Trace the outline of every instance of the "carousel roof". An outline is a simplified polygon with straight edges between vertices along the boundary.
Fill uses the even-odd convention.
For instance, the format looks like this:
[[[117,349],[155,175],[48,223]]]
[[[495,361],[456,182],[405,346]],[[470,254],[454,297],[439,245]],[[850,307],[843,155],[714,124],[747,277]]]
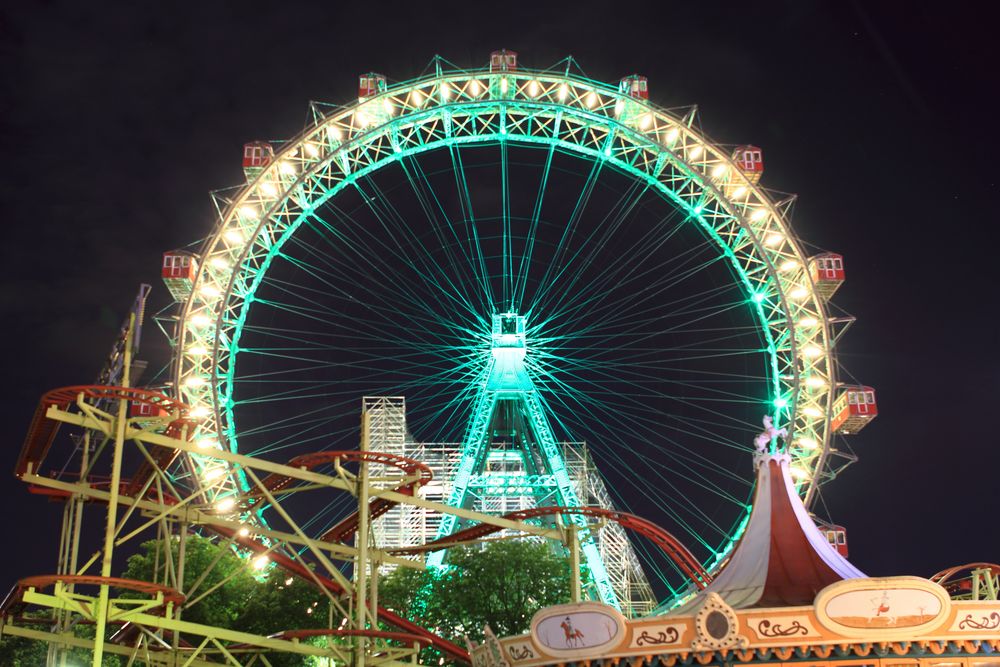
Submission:
[[[715,592],[732,608],[812,605],[819,590],[840,580],[866,577],[832,546],[810,517],[795,489],[789,474],[789,457],[788,453],[756,454],[757,483],[752,512],[745,531],[728,562],[718,576],[691,601],[673,613],[687,613],[699,606],[707,595]]]

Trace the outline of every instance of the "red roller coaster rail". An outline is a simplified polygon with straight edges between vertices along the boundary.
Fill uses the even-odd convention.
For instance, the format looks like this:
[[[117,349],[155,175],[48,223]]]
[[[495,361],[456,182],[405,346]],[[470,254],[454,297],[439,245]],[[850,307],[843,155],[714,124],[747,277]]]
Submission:
[[[175,419],[168,424],[165,433],[169,437],[178,438],[182,432],[183,427],[194,423],[188,416],[189,410],[188,406],[164,394],[146,389],[96,385],[80,385],[54,389],[43,395],[34,413],[15,468],[15,474],[20,479],[30,469],[37,473],[50,449],[61,423],[47,418],[47,410],[54,405],[65,410],[81,396],[93,400],[127,400],[133,403],[154,405],[175,415]],[[158,464],[169,466],[179,451],[171,448],[154,447],[151,455]],[[141,488],[154,470],[149,461],[144,461],[140,469],[131,479],[136,491]]]
[[[556,515],[580,515],[606,519],[616,522],[624,528],[647,538],[658,546],[699,589],[704,589],[711,580],[711,576],[684,545],[666,530],[648,520],[630,513],[594,507],[584,507],[576,508],[556,506],[545,506],[516,511],[503,515],[503,518],[516,521]],[[503,530],[500,526],[486,524],[478,524],[421,546],[392,550],[394,554],[409,555],[446,548],[461,542],[478,539]]]
[[[396,487],[394,491],[404,495],[413,496],[419,486],[426,484],[432,480],[433,476],[432,470],[422,462],[409,458],[381,452],[350,450],[331,450],[297,456],[286,463],[290,467],[312,470],[317,467],[338,462],[355,463],[362,461],[396,467],[408,475],[420,475],[417,479],[406,482]],[[359,513],[355,512],[341,521],[321,536],[319,540],[331,542],[343,542],[349,540],[357,529]],[[374,498],[369,505],[369,512],[371,520],[380,517],[399,503],[383,498]],[[284,475],[274,474],[263,479],[262,484],[271,492],[281,490],[291,483],[293,479]],[[257,498],[256,494],[250,493],[251,502]]]

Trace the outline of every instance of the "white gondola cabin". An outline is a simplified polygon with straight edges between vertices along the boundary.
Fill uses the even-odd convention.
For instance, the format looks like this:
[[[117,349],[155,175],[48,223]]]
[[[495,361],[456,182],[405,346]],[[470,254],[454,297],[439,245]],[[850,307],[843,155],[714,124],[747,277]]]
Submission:
[[[830,299],[845,280],[843,257],[835,253],[823,253],[810,258],[808,264],[809,272],[815,288],[816,293],[825,299]]]
[[[753,184],[757,184],[760,180],[764,170],[764,165],[761,148],[753,145],[744,145],[736,147],[733,152],[731,158],[747,179]]]
[[[387,87],[386,76],[381,73],[370,72],[359,76],[358,97],[362,101],[375,96],[385,91]]]
[[[263,141],[254,141],[244,144],[242,165],[248,182],[253,180],[274,160],[274,152],[271,144]]]
[[[621,79],[619,85],[619,92],[627,95],[635,99],[648,100],[649,96],[647,77],[637,74],[632,74]]]
[[[877,416],[878,412],[874,388],[866,386],[849,386],[843,388],[840,394],[834,403],[831,424],[832,431],[839,434],[850,434],[858,432],[873,419]]]
[[[502,49],[497,51],[493,51],[490,56],[490,63],[489,68],[490,72],[503,72],[508,71],[512,72],[517,70],[517,53],[506,49]]]
[[[198,268],[197,259],[192,254],[181,251],[164,252],[161,276],[165,285],[176,302],[185,301],[191,294]]]

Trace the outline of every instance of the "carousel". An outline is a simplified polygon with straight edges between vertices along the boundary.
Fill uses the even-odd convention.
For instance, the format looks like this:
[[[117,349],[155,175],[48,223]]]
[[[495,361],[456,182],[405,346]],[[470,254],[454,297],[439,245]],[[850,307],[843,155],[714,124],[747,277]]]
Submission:
[[[749,525],[727,564],[712,581],[683,604],[665,615],[629,620],[609,606],[590,601],[541,609],[533,618],[529,635],[496,638],[487,628],[486,640],[469,648],[475,667],[512,667],[569,664],[669,667],[695,665],[775,664],[818,665],[833,667],[986,667],[1000,664],[1000,603],[997,599],[997,566],[973,564],[948,570],[928,579],[912,576],[868,577],[848,561],[810,517],[799,496],[789,472],[790,457],[787,453],[758,451],[754,457],[757,486]]]

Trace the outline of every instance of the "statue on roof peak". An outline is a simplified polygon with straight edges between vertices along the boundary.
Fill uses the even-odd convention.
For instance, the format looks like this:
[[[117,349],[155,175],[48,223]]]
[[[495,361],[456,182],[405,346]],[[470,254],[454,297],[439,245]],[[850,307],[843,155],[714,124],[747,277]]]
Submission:
[[[755,437],[754,444],[758,453],[766,453],[769,445],[776,437],[786,438],[788,433],[787,428],[776,429],[773,425],[773,421],[771,415],[765,415],[762,420],[764,431]]]

